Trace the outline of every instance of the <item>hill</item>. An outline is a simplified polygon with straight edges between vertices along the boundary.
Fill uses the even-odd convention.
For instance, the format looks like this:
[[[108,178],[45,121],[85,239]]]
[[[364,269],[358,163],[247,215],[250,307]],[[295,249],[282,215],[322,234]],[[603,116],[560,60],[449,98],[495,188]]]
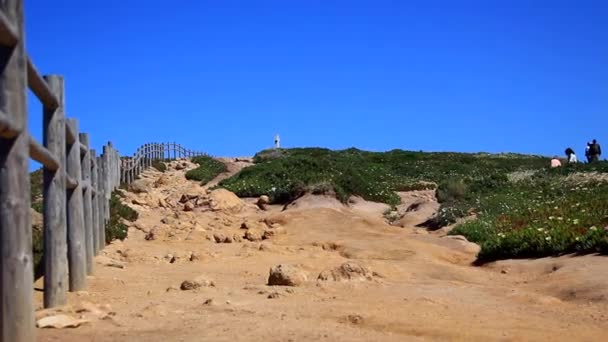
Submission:
[[[432,230],[454,224],[459,218],[470,216],[477,218],[457,226],[451,233],[463,235],[468,239],[481,245],[480,262],[506,258],[538,257],[576,252],[583,253],[608,251],[608,237],[605,228],[608,224],[608,184],[605,177],[608,170],[608,163],[582,164],[549,170],[549,159],[545,157],[514,154],[502,154],[430,153],[395,150],[387,152],[370,152],[353,149],[337,151],[320,148],[263,150],[254,156],[255,165],[244,169],[234,176],[221,182],[221,186],[243,197],[269,196],[272,203],[288,203],[306,193],[333,195],[345,203],[351,196],[360,196],[367,200],[386,203],[395,207],[401,200],[396,192],[433,188],[441,205],[437,215],[424,224]]]

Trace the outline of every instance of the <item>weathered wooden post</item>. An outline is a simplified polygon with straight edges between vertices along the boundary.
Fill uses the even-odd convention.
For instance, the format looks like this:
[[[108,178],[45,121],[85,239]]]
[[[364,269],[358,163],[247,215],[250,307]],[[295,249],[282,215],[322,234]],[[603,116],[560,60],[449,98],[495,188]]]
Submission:
[[[5,342],[35,341],[35,335],[33,305],[33,285],[32,240],[30,212],[30,181],[28,176],[29,160],[29,141],[26,92],[27,88],[26,54],[25,49],[23,19],[23,0],[6,0],[0,2],[0,10],[13,30],[16,40],[12,46],[3,46],[0,50],[0,117],[5,117],[13,130],[0,129],[0,319],[0,341]]]
[[[103,172],[102,183],[104,191],[104,199],[103,203],[104,207],[104,222],[108,221],[110,217],[109,203],[111,196],[110,171],[111,173],[110,167],[111,169],[110,162],[110,146],[106,145],[103,148],[102,160],[103,168]]]
[[[99,249],[99,244],[98,233],[100,228],[99,205],[98,178],[97,161],[96,150],[92,149],[90,151],[92,169],[91,167],[91,187],[95,190],[92,194],[92,229],[93,251],[94,255],[98,255]]]
[[[98,238],[97,244],[99,248],[97,250],[102,250],[105,246],[104,236],[106,220],[105,219],[105,208],[104,204],[105,200],[105,191],[103,183],[103,158],[101,155],[96,158],[97,172],[97,192],[98,220],[99,222],[97,238]]]
[[[89,135],[86,133],[79,133],[79,143],[85,147],[85,152],[81,159],[82,179],[85,185],[83,188],[84,221],[86,266],[87,274],[91,275],[92,273],[94,252],[93,239],[93,226],[92,203],[92,188],[91,165],[91,157],[89,147]]]
[[[69,285],[70,291],[76,291],[84,289],[86,282],[86,257],[85,226],[83,208],[83,193],[81,175],[80,143],[78,140],[78,123],[77,119],[70,118],[65,121],[77,139],[72,144],[68,144],[67,157],[67,167],[68,175],[77,183],[75,189],[68,189],[67,198],[68,256],[69,270]]]
[[[49,308],[66,304],[66,295],[68,284],[67,216],[66,207],[66,176],[67,172],[66,155],[66,139],[65,134],[66,126],[64,104],[64,79],[60,76],[52,75],[44,77],[48,86],[59,103],[57,108],[43,108],[43,145],[57,158],[60,167],[56,170],[50,170],[45,167],[43,171],[43,204],[44,226],[43,232],[44,240],[44,307]]]
[[[173,142],[173,156],[174,158],[172,159],[177,159],[177,146],[176,142]]]
[[[149,144],[145,144],[145,162],[144,169],[146,169],[151,165],[150,158],[150,146]]]
[[[136,151],[136,152],[134,155],[134,169],[135,167],[134,174],[136,180],[139,174],[139,161],[140,149],[139,147]]]

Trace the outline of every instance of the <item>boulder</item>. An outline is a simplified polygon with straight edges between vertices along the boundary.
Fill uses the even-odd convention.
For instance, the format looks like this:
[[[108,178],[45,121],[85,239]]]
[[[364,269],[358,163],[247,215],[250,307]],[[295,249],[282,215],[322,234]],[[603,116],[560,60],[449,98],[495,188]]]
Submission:
[[[273,228],[269,228],[265,230],[264,229],[263,238],[264,239],[269,239],[278,235],[285,234],[286,234],[286,230],[284,227],[280,226],[277,226]]]
[[[223,243],[223,242],[225,239],[225,235],[222,233],[214,233],[213,236],[214,241],[217,243]]]
[[[318,277],[318,280],[327,281],[368,281],[373,279],[373,272],[367,268],[353,262],[347,262],[334,269],[321,272]]]
[[[129,190],[135,193],[146,193],[148,192],[149,184],[148,180],[143,179],[139,179],[132,182],[129,186]]]
[[[262,210],[267,210],[267,205],[269,204],[270,200],[268,196],[264,195],[261,195],[257,202],[257,206]]]
[[[190,202],[186,202],[184,205],[184,206],[183,210],[187,212],[192,211],[194,209],[194,205]]]
[[[294,265],[284,264],[280,264],[270,269],[268,281],[268,285],[291,286],[299,286],[306,282],[308,279],[307,273],[299,267]]]
[[[170,183],[170,182],[169,178],[165,175],[161,175],[153,184],[154,187],[157,188],[165,185],[169,185]]]
[[[233,193],[227,190],[223,189],[217,189],[212,191],[209,195],[209,207],[214,211],[223,211],[235,213],[239,212],[245,207],[245,203]]]
[[[132,204],[134,204],[142,206],[147,206],[148,204],[148,202],[144,199],[138,198],[136,198],[132,200]]]
[[[232,238],[234,242],[242,242],[242,235],[237,233],[235,233]]]
[[[254,241],[260,241],[262,240],[264,235],[264,231],[260,229],[255,229],[251,228],[253,229],[248,229],[245,233],[244,237],[245,239],[253,242]]]
[[[205,275],[201,275],[193,279],[189,280],[184,280],[180,286],[180,289],[185,291],[188,290],[192,290],[197,289],[203,287],[214,287],[215,285],[213,281],[208,279],[207,279]]]
[[[473,255],[477,255],[481,251],[481,247],[477,244],[468,241],[465,236],[459,235],[447,235],[442,238],[444,239],[454,241],[450,245],[451,248],[459,250],[465,253]]]

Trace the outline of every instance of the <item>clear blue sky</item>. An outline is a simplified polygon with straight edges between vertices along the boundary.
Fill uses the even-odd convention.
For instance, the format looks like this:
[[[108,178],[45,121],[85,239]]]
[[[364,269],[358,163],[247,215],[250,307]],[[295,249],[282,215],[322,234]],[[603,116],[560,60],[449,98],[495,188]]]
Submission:
[[[162,0],[50,1],[30,0],[26,2],[27,49],[41,72],[65,75],[68,116],[80,118],[81,130],[90,132],[95,148],[111,139],[123,154],[132,153],[138,145],[151,141],[173,141],[217,155],[249,155],[272,145],[274,133],[280,133],[284,146],[356,147],[373,150],[403,149],[561,154],[570,145],[581,155],[585,142],[594,137],[608,145],[608,1],[569,0],[387,1],[255,0],[192,0],[172,1]],[[40,138],[41,106],[32,98],[29,105],[32,131]]]

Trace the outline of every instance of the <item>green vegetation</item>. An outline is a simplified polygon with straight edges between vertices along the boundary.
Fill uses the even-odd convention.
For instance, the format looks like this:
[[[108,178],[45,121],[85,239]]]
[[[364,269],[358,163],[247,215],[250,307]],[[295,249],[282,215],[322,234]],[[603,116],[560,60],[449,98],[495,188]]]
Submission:
[[[122,223],[122,219],[133,222],[137,219],[138,213],[120,202],[119,196],[119,192],[114,192],[111,197],[110,206],[110,220],[106,227],[106,242],[108,243],[116,239],[124,240],[127,235],[127,227]],[[42,276],[44,271],[43,259],[43,230],[32,229],[32,239],[33,257],[35,278],[37,279]],[[30,173],[31,187],[31,205],[37,212],[42,213],[43,193],[43,171],[41,169],[34,172]]]
[[[547,160],[537,157],[523,156],[451,153],[428,153],[397,150],[381,153],[362,151],[354,148],[338,151],[319,148],[303,148],[301,149],[283,149],[262,151],[253,158],[257,165],[245,169],[235,176],[220,183],[220,185],[242,197],[260,196],[267,193],[275,203],[289,202],[311,188],[317,188],[320,183],[344,202],[352,195],[358,195],[368,200],[382,202],[392,205],[398,205],[400,200],[395,191],[430,189],[453,178],[482,178],[489,174],[509,172],[543,166]]]
[[[253,197],[267,194],[275,204],[289,202],[306,192],[334,194],[344,202],[352,195],[358,195],[368,200],[387,203],[393,206],[399,204],[399,198],[395,192],[436,187],[436,193],[441,206],[438,214],[425,225],[434,230],[454,223],[459,219],[473,215],[477,218],[458,225],[450,234],[460,234],[481,245],[482,249],[478,257],[479,262],[508,258],[539,257],[573,252],[584,253],[595,252],[608,253],[608,161],[589,165],[581,164],[548,170],[549,158],[512,154],[425,153],[396,150],[383,153],[368,152],[352,149],[339,151],[317,148],[283,149],[262,151],[255,156],[256,165],[245,169],[233,177],[223,181],[219,185],[243,197]]]
[[[115,192],[111,195],[110,204],[110,218],[109,222],[106,226],[106,242],[109,243],[114,240],[124,240],[127,236],[128,229],[125,224],[122,223],[122,219],[133,222],[137,220],[138,216],[138,213],[129,207],[121,203],[119,195]]]
[[[578,171],[584,174],[605,167],[607,163],[601,163],[605,165],[568,167],[557,170],[540,170],[531,178],[515,182],[506,182],[499,188],[470,196],[470,200],[458,202],[450,206],[442,206],[441,210],[449,211],[453,208],[471,207],[477,214],[477,219],[459,225],[449,233],[463,235],[468,239],[481,245],[482,249],[478,257],[479,263],[507,258],[522,258],[539,257],[569,253],[588,253],[595,252],[608,253],[608,183],[597,181],[598,177],[567,179],[563,175]]]
[[[199,165],[197,168],[189,171],[185,175],[188,180],[193,180],[200,181],[203,185],[209,182],[222,173],[227,171],[226,165],[223,163],[211,157],[207,156],[200,156],[192,158],[193,162]]]
[[[40,169],[31,173],[30,174],[30,187],[31,185],[30,193],[31,207],[38,212],[42,214],[42,210],[43,202],[42,204],[43,188],[43,169]]]
[[[158,159],[154,159],[151,166],[157,170],[164,173],[167,169],[167,167],[165,163],[162,160]]]

